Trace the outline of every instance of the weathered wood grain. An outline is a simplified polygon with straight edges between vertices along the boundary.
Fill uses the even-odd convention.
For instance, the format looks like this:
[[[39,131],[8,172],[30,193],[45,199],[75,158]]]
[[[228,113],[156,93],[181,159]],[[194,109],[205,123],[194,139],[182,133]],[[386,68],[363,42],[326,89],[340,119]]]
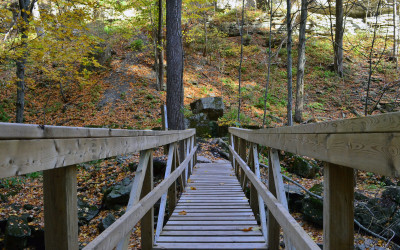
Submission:
[[[181,130],[158,131],[150,130],[135,130],[119,129],[97,128],[74,127],[41,125],[8,123],[0,123],[0,140],[9,139],[51,139],[74,138],[88,138],[111,137],[126,137],[149,136],[175,135],[185,133]],[[184,130],[187,131],[192,131],[194,135],[194,129]]]
[[[113,249],[120,239],[129,233],[131,229],[154,205],[168,189],[176,180],[187,166],[190,159],[195,153],[197,149],[197,145],[191,152],[190,154],[175,171],[173,171],[169,177],[163,181],[148,194],[137,204],[128,211],[109,227],[104,231],[84,248],[85,250],[94,249],[101,249],[106,250]]]
[[[281,226],[283,230],[290,238],[296,249],[313,249],[317,250],[320,249],[317,245],[296,221],[284,207],[272,194],[250,169],[246,164],[233,149],[229,146],[230,150],[249,179],[255,187],[263,199],[269,210]]]
[[[118,155],[132,153],[153,148],[187,138],[193,135],[194,131],[188,130],[174,135],[152,136],[122,137],[96,138],[62,139],[44,139],[22,140],[0,140],[0,178],[29,173],[32,172],[68,166],[88,161],[100,159]]]
[[[45,244],[47,249],[73,250],[78,249],[78,221],[77,198],[77,171],[75,166],[72,166],[60,169],[48,170],[43,172],[44,209],[45,233]]]
[[[324,249],[330,250],[339,249],[347,250],[350,249],[354,249],[354,180],[353,169],[326,163],[324,167],[324,194],[323,215]]]
[[[374,133],[314,134],[255,134],[252,132],[241,130],[234,128],[230,128],[230,132],[249,141],[262,145],[314,158],[339,165],[384,175],[397,177],[400,176],[400,133]]]

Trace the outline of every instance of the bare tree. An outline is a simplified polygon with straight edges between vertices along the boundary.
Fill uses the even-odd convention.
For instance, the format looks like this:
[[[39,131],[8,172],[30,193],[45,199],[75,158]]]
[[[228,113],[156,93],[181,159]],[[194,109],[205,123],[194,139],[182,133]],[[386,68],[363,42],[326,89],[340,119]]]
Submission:
[[[287,15],[286,19],[287,23],[287,83],[288,97],[287,110],[287,114],[288,126],[292,126],[292,35],[291,14],[291,0],[287,0]]]
[[[157,74],[157,83],[159,90],[163,90],[164,67],[163,62],[164,58],[163,57],[163,44],[162,37],[163,17],[163,4],[162,0],[158,0],[158,21],[157,42],[157,54],[158,58],[157,67],[158,65]]]
[[[242,13],[240,29],[241,42],[241,46],[240,61],[238,72],[239,87],[238,100],[238,121],[240,124],[240,118],[241,100],[241,73],[242,69],[243,53],[243,33],[244,19],[245,1],[246,0],[243,0],[242,3]]]
[[[397,24],[396,20],[397,16],[397,1],[395,0],[393,0],[393,40],[393,59],[396,66],[396,70],[398,70],[397,50],[397,33],[396,35]]]
[[[269,84],[270,80],[270,71],[271,65],[272,51],[272,27],[273,7],[273,3],[274,2],[270,1],[270,16],[269,31],[268,50],[268,68],[266,84],[265,88],[264,101],[264,107],[263,122],[262,126],[265,127],[266,123],[266,108],[268,93]]]
[[[23,19],[18,22],[18,29],[21,34],[21,48],[23,52],[20,57],[16,61],[16,73],[17,79],[16,83],[17,87],[16,116],[16,123],[23,123],[24,113],[24,107],[25,101],[24,103],[25,91],[25,67],[28,55],[27,47],[28,31],[29,19],[36,0],[31,1],[29,0],[19,0],[20,19],[21,18]]]
[[[184,91],[183,86],[183,56],[182,35],[181,20],[182,0],[168,0],[166,3],[167,44],[167,96],[166,100],[167,108],[167,113],[169,128],[173,130],[180,130],[184,129],[183,104]]]
[[[369,71],[368,78],[366,95],[365,102],[364,115],[367,116],[368,114],[368,103],[370,87],[372,76],[373,71],[372,66],[372,60],[375,42],[376,40],[376,33],[378,20],[379,10],[381,4],[381,0],[379,0],[375,14],[375,22],[374,29],[373,38],[370,51],[369,58]]]
[[[298,54],[298,58],[296,86],[296,96],[295,111],[295,115],[294,119],[297,123],[302,121],[302,115],[304,103],[304,74],[306,59],[305,55],[306,37],[306,26],[308,7],[308,0],[301,0],[301,11],[300,24],[299,39]]]
[[[334,54],[334,66],[335,72],[339,75],[337,76],[343,77],[343,35],[344,31],[343,20],[344,16],[343,5],[343,0],[336,0],[336,22],[335,33]]]

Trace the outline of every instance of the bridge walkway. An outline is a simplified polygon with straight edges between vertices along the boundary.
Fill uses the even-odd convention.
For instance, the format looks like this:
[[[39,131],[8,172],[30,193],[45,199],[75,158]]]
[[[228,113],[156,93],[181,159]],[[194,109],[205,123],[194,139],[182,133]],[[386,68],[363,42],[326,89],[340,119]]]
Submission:
[[[244,193],[230,163],[226,164],[206,163],[196,165],[185,189],[172,215],[163,229],[160,236],[157,240],[154,249],[267,249],[267,245]]]

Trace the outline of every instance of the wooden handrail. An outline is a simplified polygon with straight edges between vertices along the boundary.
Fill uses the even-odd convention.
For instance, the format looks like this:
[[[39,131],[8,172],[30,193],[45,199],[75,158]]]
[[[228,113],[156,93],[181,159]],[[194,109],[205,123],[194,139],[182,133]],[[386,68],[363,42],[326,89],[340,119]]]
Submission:
[[[113,249],[118,243],[120,239],[124,237],[131,232],[132,229],[136,224],[154,205],[162,196],[168,189],[181,175],[185,169],[189,166],[189,162],[192,158],[197,149],[196,145],[192,150],[189,155],[179,166],[176,170],[171,173],[167,179],[165,179],[155,188],[143,198],[134,206],[122,216],[95,239],[84,248],[85,250],[98,249],[105,249],[103,250]]]
[[[255,130],[251,130],[236,128],[229,128],[229,132],[233,135],[251,142],[261,145],[293,153],[318,159],[326,162],[388,176],[400,177],[400,113],[382,115],[321,123],[278,128]]]
[[[287,210],[274,196],[265,186],[257,176],[253,173],[249,167],[244,161],[235,151],[230,145],[229,147],[230,151],[237,162],[248,178],[257,190],[259,195],[261,196],[264,202],[267,206],[269,210],[282,227],[283,231],[289,236],[292,241],[293,245],[298,249],[312,249],[317,250],[321,249],[318,246],[302,228],[290,214]]]
[[[7,137],[2,129],[10,125],[0,123],[0,178],[8,177],[33,172],[69,166],[93,160],[97,160],[119,155],[138,152],[142,150],[146,150],[189,138],[195,135],[195,130],[191,129],[179,131],[137,131],[107,130],[108,135],[104,134],[104,129],[97,129],[77,128],[59,129],[53,126],[41,134],[32,135],[27,138],[22,136],[15,140],[17,135],[10,132],[9,136],[14,139],[3,139]],[[37,125],[22,126],[17,125],[18,128],[30,128],[27,130],[37,131]],[[53,135],[57,131],[61,133],[57,135]],[[97,131],[103,131],[98,134]]]
[[[192,150],[179,169],[179,171],[184,171],[190,160],[192,168],[195,154],[194,142],[195,128],[181,131],[154,131],[67,127],[45,126],[22,124],[0,123],[0,178],[24,174],[44,170],[43,174],[45,233],[46,249],[78,249],[77,172],[76,164],[124,154],[140,152],[141,154],[138,171],[132,186],[130,201],[125,215],[131,214],[135,218],[142,219],[142,238],[144,248],[151,248],[153,243],[153,226],[154,220],[152,207],[158,198],[151,197],[153,193],[152,149],[160,146],[174,144],[183,140],[190,140],[192,144],[185,144]],[[120,228],[117,229],[118,238],[113,247],[131,230],[136,223],[129,225],[122,221],[124,235],[119,235]],[[178,178],[176,171],[170,176],[167,188]],[[123,241],[120,248],[125,249],[128,241]],[[153,190],[157,192],[164,184]],[[176,148],[174,159],[176,163]],[[144,200],[151,200],[146,204]],[[139,201],[144,194],[146,196]],[[116,221],[121,223],[121,219]]]
[[[281,207],[285,207],[283,184],[279,173],[280,167],[277,149],[313,158],[324,161],[324,203],[323,216],[324,238],[324,249],[352,249],[354,240],[354,168],[388,176],[400,177],[400,113],[390,113],[375,116],[286,127],[252,130],[236,128],[228,128],[231,135],[231,142],[234,142],[234,148],[230,147],[233,158],[232,164],[238,163],[252,183],[257,188],[253,174],[244,162],[246,149],[245,145],[248,142],[269,147],[269,187],[271,196],[277,195]],[[263,198],[274,218],[268,222],[272,223],[268,232],[269,246],[273,248],[279,245],[279,229],[274,229],[272,233],[270,228],[275,228],[273,219],[276,219],[285,231],[285,217],[278,213],[274,213],[270,206],[278,207],[272,201],[269,205],[264,193]],[[292,239],[293,235],[290,231],[288,236],[296,247],[299,239]],[[244,176],[236,167],[236,172],[240,179],[244,180]],[[276,181],[281,182],[281,187],[277,185]],[[286,230],[293,229],[290,225]],[[275,182],[276,187],[270,185]]]

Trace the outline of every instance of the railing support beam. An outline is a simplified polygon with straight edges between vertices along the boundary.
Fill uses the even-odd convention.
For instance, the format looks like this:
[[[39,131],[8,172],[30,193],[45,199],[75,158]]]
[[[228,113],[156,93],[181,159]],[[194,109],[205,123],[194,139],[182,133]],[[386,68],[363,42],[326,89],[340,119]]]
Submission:
[[[354,170],[350,168],[329,163],[325,163],[324,170],[324,195],[323,214],[324,250],[328,250],[341,249],[345,250],[354,248],[354,178],[353,174]]]
[[[143,250],[150,250],[153,248],[154,240],[154,208],[152,207],[144,216],[141,220],[141,246]],[[153,190],[154,185],[153,184],[153,159],[152,152],[150,149],[150,154],[147,168],[141,194],[141,199]]]
[[[76,165],[66,167],[43,171],[44,207],[45,233],[45,243],[46,249],[71,250],[78,249],[78,221],[77,198],[77,174]]]

